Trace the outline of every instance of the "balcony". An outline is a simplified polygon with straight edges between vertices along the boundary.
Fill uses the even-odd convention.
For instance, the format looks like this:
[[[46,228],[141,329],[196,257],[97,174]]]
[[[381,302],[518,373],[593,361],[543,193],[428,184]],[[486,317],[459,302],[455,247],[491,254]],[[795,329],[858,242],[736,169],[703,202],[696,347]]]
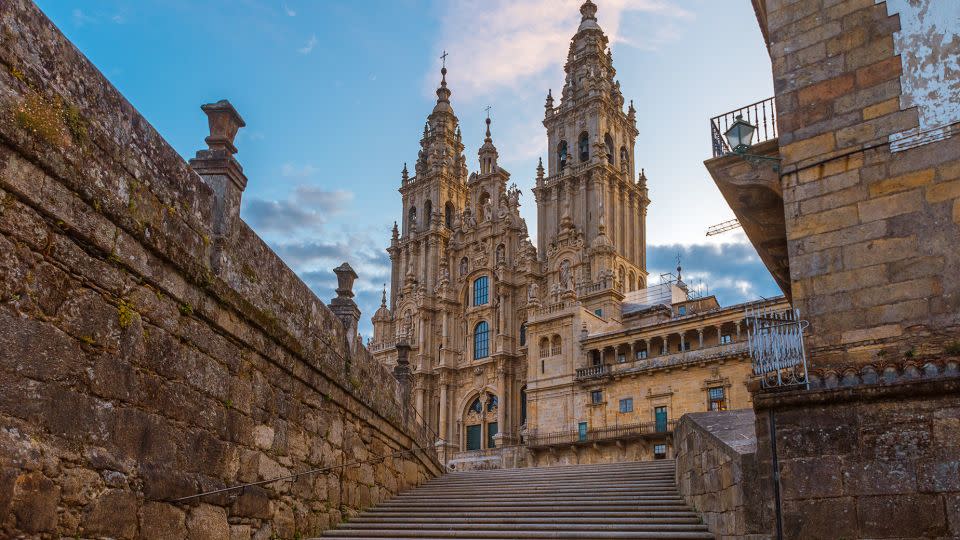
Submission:
[[[619,376],[653,370],[672,368],[693,363],[698,363],[732,357],[747,357],[750,351],[748,342],[742,341],[733,343],[718,345],[696,350],[674,353],[617,365],[612,371],[610,375]]]
[[[774,97],[716,116],[710,120],[712,158],[706,161],[705,165],[728,204],[733,211],[760,257],[788,299],[792,296],[787,247],[784,204],[780,173],[768,164],[750,161],[732,153],[723,135],[739,115],[757,127],[752,145],[747,152],[753,156],[780,157],[779,139],[780,133]]]
[[[607,364],[603,364],[582,368],[576,369],[575,380],[580,381],[605,377],[611,373],[611,365]]]
[[[656,439],[669,437],[675,428],[677,420],[665,422],[648,422],[587,429],[585,433],[574,430],[541,434],[535,433],[528,434],[526,438],[526,446],[531,449],[552,447],[556,446],[589,445],[599,443],[623,441],[648,438]]]
[[[725,156],[731,152],[724,135],[739,116],[757,127],[754,146],[778,138],[778,130],[775,99],[769,98],[717,116],[711,119],[711,138],[714,158]]]

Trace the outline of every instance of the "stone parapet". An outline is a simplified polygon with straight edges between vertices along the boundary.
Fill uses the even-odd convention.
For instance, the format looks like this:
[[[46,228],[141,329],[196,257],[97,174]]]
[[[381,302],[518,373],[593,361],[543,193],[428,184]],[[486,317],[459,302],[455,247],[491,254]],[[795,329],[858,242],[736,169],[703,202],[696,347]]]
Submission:
[[[216,190],[185,162],[30,1],[14,0],[0,4],[0,110],[7,111],[0,119],[0,389],[0,537],[224,538],[287,537],[317,534],[342,518],[443,471],[434,456],[433,439],[401,400],[401,385],[359,345],[352,350],[353,335],[245,222],[217,217],[235,203],[218,207]],[[182,502],[177,498],[315,469],[325,472]],[[229,132],[237,122],[212,129],[211,147],[227,145]],[[225,158],[226,187],[241,189],[239,171]],[[344,469],[327,469],[355,461],[363,463]],[[415,454],[382,458],[412,448]]]
[[[674,432],[674,444],[677,467],[677,483],[680,494],[702,515],[711,532],[723,539],[773,539],[773,516],[764,501],[772,496],[772,486],[761,483],[756,454],[755,416],[751,409],[731,411],[685,414],[680,420]]]
[[[941,376],[805,391],[755,394],[754,403],[757,415],[758,461],[763,483],[774,482],[773,470],[779,470],[780,520],[784,539],[889,538],[960,538],[960,376]],[[775,510],[772,500],[766,506]]]

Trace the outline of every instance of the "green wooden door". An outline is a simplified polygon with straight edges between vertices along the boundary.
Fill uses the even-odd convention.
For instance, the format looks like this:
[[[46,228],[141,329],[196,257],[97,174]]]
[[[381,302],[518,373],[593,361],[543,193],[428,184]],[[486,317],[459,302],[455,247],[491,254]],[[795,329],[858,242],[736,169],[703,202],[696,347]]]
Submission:
[[[655,408],[655,416],[656,432],[667,432],[667,408],[662,406]]]
[[[495,448],[496,446],[494,437],[498,432],[498,424],[495,422],[487,425],[488,432],[487,447],[490,448]]]
[[[467,427],[467,450],[477,450],[481,449],[481,425],[471,425]]]

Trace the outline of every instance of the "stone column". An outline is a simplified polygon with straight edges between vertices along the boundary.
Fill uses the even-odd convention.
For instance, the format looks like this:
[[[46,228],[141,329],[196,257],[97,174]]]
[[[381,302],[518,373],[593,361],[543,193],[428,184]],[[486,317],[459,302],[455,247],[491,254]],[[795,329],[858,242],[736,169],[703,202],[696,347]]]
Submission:
[[[510,440],[509,427],[507,423],[507,409],[510,402],[507,398],[508,393],[507,388],[505,360],[499,360],[497,368],[497,386],[500,392],[497,413],[498,433],[494,437],[498,447],[504,444],[508,444]]]
[[[699,348],[702,349],[704,345],[703,334],[704,334],[704,330],[703,328],[699,328],[698,330],[697,328],[699,339]]]
[[[741,321],[737,321],[736,324],[736,337],[737,341],[740,341],[741,335]]]
[[[646,342],[646,346],[647,358],[650,358],[651,354],[650,347],[650,339],[647,339]]]

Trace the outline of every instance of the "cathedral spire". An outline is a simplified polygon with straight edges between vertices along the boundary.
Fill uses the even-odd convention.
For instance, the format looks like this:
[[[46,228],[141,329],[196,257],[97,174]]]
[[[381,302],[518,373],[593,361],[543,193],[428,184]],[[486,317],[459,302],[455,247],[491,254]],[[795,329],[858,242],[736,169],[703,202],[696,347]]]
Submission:
[[[492,140],[491,129],[491,119],[489,116],[489,111],[490,107],[487,107],[486,132],[484,142],[479,151],[479,155],[481,167],[481,174],[487,174],[496,170],[497,164],[498,152]]]
[[[443,67],[441,70],[441,82],[436,92],[438,98],[437,103],[433,111],[434,113],[442,111],[453,113],[450,103],[451,92],[447,86],[447,83],[445,77],[447,73],[447,68]]]

